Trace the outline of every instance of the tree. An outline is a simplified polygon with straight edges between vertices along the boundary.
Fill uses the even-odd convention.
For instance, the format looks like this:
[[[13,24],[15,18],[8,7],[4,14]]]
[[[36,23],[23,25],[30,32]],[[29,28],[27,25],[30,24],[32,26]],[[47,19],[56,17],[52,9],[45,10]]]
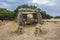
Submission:
[[[42,18],[47,19],[49,19],[53,17],[48,14],[45,13],[47,12],[40,10],[42,9],[38,8],[35,6],[25,4],[20,6],[19,6],[14,10],[15,14],[16,17],[18,13],[18,9],[23,8],[28,8],[35,9],[39,10],[42,16]],[[36,17],[35,15],[34,17]]]
[[[47,15],[45,11],[41,11],[40,13],[41,13],[43,19],[49,19],[53,17],[51,16],[48,14]]]
[[[53,18],[60,19],[60,16],[56,16]]]
[[[12,20],[14,17],[14,12],[8,10],[4,8],[0,8],[0,20]]]
[[[23,8],[28,8],[35,9],[42,10],[40,9],[35,6],[25,4],[20,6],[19,6],[14,10],[15,14],[15,17],[16,15],[17,17],[18,9]]]
[[[18,13],[18,9],[23,8],[27,8],[36,9],[38,7],[34,6],[25,4],[20,6],[19,6],[13,11],[17,13]]]

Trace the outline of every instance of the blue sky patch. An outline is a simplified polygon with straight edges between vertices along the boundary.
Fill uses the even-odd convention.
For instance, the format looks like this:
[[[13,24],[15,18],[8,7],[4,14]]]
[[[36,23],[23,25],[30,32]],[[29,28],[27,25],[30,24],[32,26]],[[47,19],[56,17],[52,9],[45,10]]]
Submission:
[[[34,5],[43,10],[47,12],[47,14],[49,14],[53,16],[60,16],[60,7],[59,3],[60,5],[60,0],[0,0],[0,8],[6,8],[10,10],[15,10],[17,6],[24,4]]]

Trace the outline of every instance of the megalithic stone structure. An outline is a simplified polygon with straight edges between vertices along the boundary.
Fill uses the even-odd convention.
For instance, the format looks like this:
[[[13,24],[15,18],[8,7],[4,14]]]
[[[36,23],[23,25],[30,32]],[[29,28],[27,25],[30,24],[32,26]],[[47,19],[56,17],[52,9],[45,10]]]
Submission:
[[[37,19],[38,23],[42,24],[42,17],[39,11],[40,10],[35,10],[27,8],[22,8],[18,10],[17,22],[22,25],[24,25],[23,18],[22,14],[30,14],[35,13],[37,15]]]
[[[43,22],[42,21],[42,17],[39,11],[39,10],[34,9],[36,10],[28,8],[27,8],[22,8],[18,10],[17,22],[19,23],[21,29],[22,28],[24,27],[24,22],[22,13],[23,14],[30,14],[35,13],[37,16],[37,24],[42,24]],[[38,26],[38,30],[39,28],[41,26]]]

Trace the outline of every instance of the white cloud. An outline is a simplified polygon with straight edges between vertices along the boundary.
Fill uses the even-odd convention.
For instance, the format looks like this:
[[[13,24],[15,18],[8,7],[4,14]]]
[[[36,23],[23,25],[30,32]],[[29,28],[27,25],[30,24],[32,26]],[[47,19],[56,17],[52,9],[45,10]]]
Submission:
[[[29,2],[32,3],[43,4],[50,6],[52,6],[56,5],[55,0],[33,0]]]
[[[6,2],[0,2],[0,8],[6,8],[9,9],[12,5],[13,7],[13,3],[17,4],[15,3],[19,1],[17,0],[6,0]],[[10,3],[9,4],[9,2],[10,2]],[[12,2],[12,3],[11,4],[11,2]]]
[[[8,2],[17,2],[19,0],[5,0]]]
[[[4,2],[0,2],[0,8],[5,8],[9,9],[10,6],[11,8],[11,4],[6,3]]]
[[[6,0],[5,2],[1,1],[3,2],[0,2],[0,8],[6,8],[10,10],[12,10],[12,8],[16,3],[17,2],[19,1],[17,0]]]

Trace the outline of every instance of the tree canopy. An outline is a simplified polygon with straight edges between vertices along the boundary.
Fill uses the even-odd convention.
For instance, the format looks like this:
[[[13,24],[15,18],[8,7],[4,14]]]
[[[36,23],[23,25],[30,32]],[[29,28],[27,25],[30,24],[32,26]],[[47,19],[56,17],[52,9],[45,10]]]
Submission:
[[[37,9],[42,10],[40,9],[35,6],[25,4],[20,6],[19,6],[13,11],[17,13],[18,11],[18,9],[22,8],[26,8]]]
[[[0,20],[12,20],[14,16],[14,12],[8,10],[4,8],[0,8]]]
[[[43,19],[49,19],[54,17],[52,16],[48,14],[47,15],[45,11],[41,11],[40,13],[41,13]]]
[[[28,8],[35,9],[39,10],[41,14],[43,19],[49,19],[53,17],[51,16],[50,15],[45,12],[47,11],[44,11],[37,7],[36,6],[24,4],[25,5],[21,5],[17,7],[14,11],[7,10],[6,8],[0,8],[0,20],[11,20],[16,19],[18,13],[18,9],[23,8]],[[36,18],[36,16],[37,15],[33,14],[34,18]],[[25,15],[24,17],[26,17]]]
[[[60,19],[60,16],[56,16],[53,18]]]
[[[53,17],[48,14],[46,14],[46,12],[35,6],[25,4],[20,6],[19,6],[14,10],[15,14],[15,16],[17,16],[18,10],[18,9],[23,8],[28,8],[35,9],[39,10],[41,14],[43,19],[49,19]],[[36,17],[35,15],[34,17]]]

